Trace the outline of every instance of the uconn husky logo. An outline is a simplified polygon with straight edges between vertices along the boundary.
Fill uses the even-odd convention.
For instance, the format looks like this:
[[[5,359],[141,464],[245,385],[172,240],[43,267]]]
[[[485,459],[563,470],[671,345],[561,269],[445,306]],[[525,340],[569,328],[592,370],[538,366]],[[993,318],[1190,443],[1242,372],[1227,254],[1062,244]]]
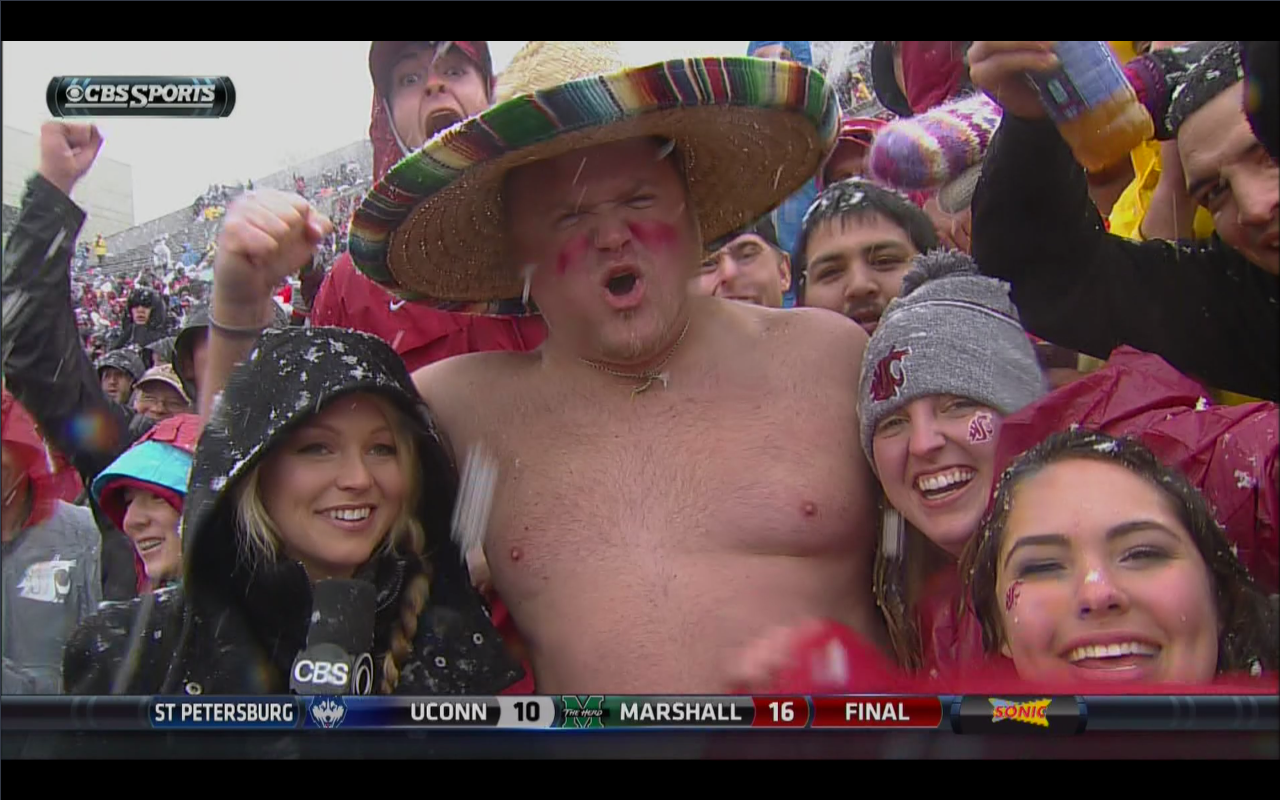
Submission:
[[[322,728],[331,729],[338,727],[344,719],[346,714],[345,702],[341,696],[317,696],[310,701],[309,713],[314,723]]]

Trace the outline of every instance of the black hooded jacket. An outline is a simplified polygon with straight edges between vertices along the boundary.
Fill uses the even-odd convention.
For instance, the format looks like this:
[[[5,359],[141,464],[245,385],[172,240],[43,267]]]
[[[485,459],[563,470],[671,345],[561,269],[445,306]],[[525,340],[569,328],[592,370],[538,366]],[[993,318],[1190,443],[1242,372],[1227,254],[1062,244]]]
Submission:
[[[128,298],[125,317],[122,321],[120,328],[109,344],[109,349],[117,349],[132,346],[142,350],[154,342],[168,336],[170,323],[167,305],[162,295],[154,289],[143,287],[133,289]],[[132,310],[138,306],[145,306],[152,309],[147,322],[144,326],[135,325],[132,318]]]
[[[6,385],[20,403],[30,411],[57,449],[68,457],[86,486],[151,426],[150,420],[110,400],[102,390],[98,374],[82,344],[71,304],[70,269],[76,238],[86,215],[65,193],[37,174],[28,183],[19,217],[3,251],[3,368]],[[103,536],[102,561],[104,598],[120,601],[135,596],[137,581],[133,545],[94,505],[93,510]]]
[[[355,576],[373,582],[378,592],[374,653],[380,682],[381,662],[402,609],[403,591],[418,570],[429,569],[430,593],[396,691],[405,694],[496,694],[523,677],[521,668],[507,652],[469,580],[462,558],[449,536],[457,473],[398,355],[376,337],[334,328],[294,328],[265,334],[247,361],[236,369],[215,408],[197,448],[182,521],[185,574],[181,587],[107,607],[77,630],[65,650],[64,683],[69,694],[108,693],[137,631],[137,668],[123,684],[125,693],[258,694],[288,692],[287,678],[294,656],[304,647],[312,606],[310,581],[302,565],[284,558],[252,566],[244,559],[235,507],[240,482],[283,438],[338,397],[359,391],[380,394],[402,411],[413,429],[422,469],[423,498],[418,513],[427,535],[426,560],[397,552],[374,556]],[[139,621],[138,612],[153,601],[149,619]]]

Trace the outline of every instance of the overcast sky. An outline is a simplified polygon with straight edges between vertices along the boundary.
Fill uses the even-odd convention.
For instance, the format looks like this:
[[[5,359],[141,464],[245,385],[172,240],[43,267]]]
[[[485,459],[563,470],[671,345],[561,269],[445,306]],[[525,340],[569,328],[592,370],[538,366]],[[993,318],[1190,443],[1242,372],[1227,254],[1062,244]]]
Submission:
[[[2,87],[4,125],[36,133],[49,116],[44,95],[51,77],[73,75],[227,75],[234,81],[237,93],[236,106],[230,118],[210,120],[104,118],[96,121],[104,136],[104,155],[132,166],[135,222],[143,222],[185,206],[212,183],[232,183],[267,174],[366,137],[372,88],[367,66],[369,42],[3,42]],[[624,55],[630,63],[642,64],[691,55],[744,55],[747,42],[623,42]],[[490,42],[496,70],[501,71],[524,42]]]

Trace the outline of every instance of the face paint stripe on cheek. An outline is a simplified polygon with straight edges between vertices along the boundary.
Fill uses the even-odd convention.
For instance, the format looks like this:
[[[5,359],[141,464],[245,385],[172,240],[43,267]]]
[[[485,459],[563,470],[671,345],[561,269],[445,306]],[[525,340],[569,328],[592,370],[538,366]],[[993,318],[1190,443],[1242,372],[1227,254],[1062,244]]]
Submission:
[[[1022,580],[1015,580],[1009,587],[1006,593],[1005,602],[1005,607],[1007,612],[1011,612],[1017,604],[1021,594]]]
[[[565,275],[568,269],[582,260],[589,248],[587,236],[583,235],[572,239],[562,248],[557,257],[556,271],[558,275]]]
[[[628,227],[634,239],[650,251],[667,249],[673,246],[678,239],[678,232],[675,226],[660,222],[629,222]]]

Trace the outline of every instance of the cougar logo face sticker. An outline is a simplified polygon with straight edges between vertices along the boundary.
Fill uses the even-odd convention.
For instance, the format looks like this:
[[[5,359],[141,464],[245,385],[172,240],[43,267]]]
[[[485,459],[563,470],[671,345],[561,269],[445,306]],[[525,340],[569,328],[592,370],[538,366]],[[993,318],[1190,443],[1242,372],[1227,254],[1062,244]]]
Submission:
[[[994,438],[995,430],[992,414],[985,412],[978,412],[971,420],[968,430],[968,441],[972,444],[990,442]]]
[[[894,347],[876,364],[869,391],[873,402],[881,402],[889,400],[898,396],[905,385],[906,379],[905,358],[910,355],[910,348],[904,347]]]

